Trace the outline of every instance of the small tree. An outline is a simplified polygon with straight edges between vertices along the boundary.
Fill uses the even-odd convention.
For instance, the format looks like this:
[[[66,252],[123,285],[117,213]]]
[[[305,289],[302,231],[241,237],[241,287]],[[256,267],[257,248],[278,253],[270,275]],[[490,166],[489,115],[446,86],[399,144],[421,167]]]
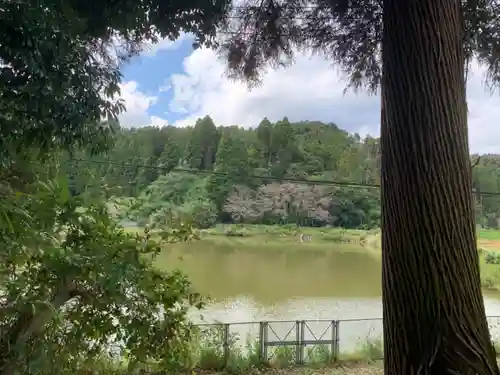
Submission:
[[[162,210],[164,211],[174,209],[189,200],[198,198],[206,195],[205,181],[197,175],[182,173],[170,173],[160,177],[146,188],[142,192],[131,207],[129,212],[130,218],[138,220],[148,219],[153,215]]]
[[[192,327],[185,319],[187,307],[199,300],[184,276],[178,273],[167,274],[152,268],[151,261],[161,248],[147,236],[129,236],[110,219],[106,209],[99,204],[84,206],[66,190],[51,183],[41,184],[32,189],[33,176],[18,168],[14,161],[21,155],[38,154],[48,159],[51,151],[86,146],[93,152],[105,150],[110,144],[109,135],[118,128],[117,117],[124,109],[124,101],[118,100],[121,64],[144,49],[145,43],[157,42],[159,37],[177,38],[182,31],[195,33],[197,45],[209,44],[214,34],[214,26],[225,14],[227,1],[185,2],[167,6],[161,1],[130,1],[126,0],[90,2],[74,1],[56,2],[42,1],[3,2],[1,10],[0,81],[0,247],[0,374],[54,373],[63,368],[69,369],[85,356],[91,359],[106,346],[108,338],[113,337],[123,343],[131,364],[151,359],[169,363],[173,353],[181,352]],[[189,233],[178,233],[184,240]]]

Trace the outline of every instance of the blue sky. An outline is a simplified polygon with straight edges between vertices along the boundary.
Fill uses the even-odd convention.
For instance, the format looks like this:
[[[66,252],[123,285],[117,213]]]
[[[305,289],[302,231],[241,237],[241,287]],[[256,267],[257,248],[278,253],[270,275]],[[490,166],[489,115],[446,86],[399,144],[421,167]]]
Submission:
[[[119,118],[123,127],[137,127],[150,125],[163,126],[169,124],[180,126],[193,125],[197,118],[210,114],[217,125],[252,127],[257,126],[264,116],[274,122],[286,116],[292,121],[313,120],[336,123],[341,128],[364,135],[369,134],[375,136],[379,135],[380,98],[362,93],[344,95],[345,82],[335,67],[321,56],[311,56],[297,53],[295,63],[291,68],[267,71],[262,85],[250,91],[243,82],[230,82],[224,77],[225,65],[211,50],[201,49],[193,51],[189,37],[184,36],[175,42],[162,41],[123,67],[122,96],[128,110]],[[469,127],[470,143],[473,152],[500,152],[500,127],[494,121],[500,117],[500,101],[498,97],[489,95],[483,87],[484,70],[473,64],[468,84]]]
[[[148,95],[158,97],[158,101],[150,106],[146,112],[151,116],[157,116],[165,119],[170,123],[180,120],[185,114],[180,113],[169,110],[169,104],[173,98],[173,94],[172,90],[163,90],[169,83],[170,77],[175,74],[183,74],[183,60],[193,52],[191,41],[187,38],[177,41],[173,47],[158,50],[153,54],[148,54],[135,58],[122,69],[123,81],[134,81],[138,83],[140,91]]]

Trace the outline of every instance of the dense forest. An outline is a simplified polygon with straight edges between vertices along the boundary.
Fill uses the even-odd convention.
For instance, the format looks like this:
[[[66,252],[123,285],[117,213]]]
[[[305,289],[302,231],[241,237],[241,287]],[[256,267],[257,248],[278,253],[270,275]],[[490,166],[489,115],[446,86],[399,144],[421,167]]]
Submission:
[[[189,220],[198,227],[208,227],[217,222],[234,222],[271,224],[284,223],[313,226],[329,225],[350,228],[372,228],[380,225],[379,174],[379,139],[371,137],[362,138],[357,134],[351,134],[332,123],[327,124],[315,121],[291,122],[285,117],[274,124],[265,118],[255,128],[246,129],[236,126],[226,127],[218,126],[207,116],[198,120],[192,127],[182,128],[171,126],[161,128],[149,127],[135,129],[117,128],[112,149],[105,155],[93,155],[84,152],[63,158],[62,165],[69,177],[72,193],[103,196],[107,199],[119,197],[121,203],[128,202],[127,217],[142,224],[167,225],[175,221]],[[500,198],[489,193],[500,192],[500,155],[471,155],[478,224],[487,227],[498,228],[500,219]]]

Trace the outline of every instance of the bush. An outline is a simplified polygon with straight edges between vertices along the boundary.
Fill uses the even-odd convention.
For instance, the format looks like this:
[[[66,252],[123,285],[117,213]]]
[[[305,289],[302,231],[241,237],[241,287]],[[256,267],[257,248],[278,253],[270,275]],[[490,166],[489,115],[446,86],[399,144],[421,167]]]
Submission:
[[[225,236],[234,237],[247,237],[249,234],[249,232],[243,228],[235,228],[229,227],[225,229],[224,234]]]
[[[490,264],[500,264],[500,253],[495,252],[487,251],[485,257],[485,263]]]
[[[192,222],[195,227],[199,229],[206,229],[211,227],[215,224],[217,217],[217,210],[215,205],[210,201],[206,199],[200,199],[193,202],[188,202],[183,205],[183,209],[185,209],[186,214],[191,217]]]

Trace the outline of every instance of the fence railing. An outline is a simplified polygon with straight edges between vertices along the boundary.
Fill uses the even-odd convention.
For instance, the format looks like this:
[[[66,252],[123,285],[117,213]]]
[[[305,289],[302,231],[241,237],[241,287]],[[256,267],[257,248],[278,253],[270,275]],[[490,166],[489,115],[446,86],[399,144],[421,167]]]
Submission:
[[[226,366],[232,362],[245,361],[264,363],[276,362],[279,366],[295,364],[299,365],[317,362],[332,362],[344,359],[363,359],[378,360],[383,358],[382,331],[382,318],[374,318],[374,319],[270,321],[233,323],[199,324],[200,332],[199,342],[200,362],[217,358],[221,366]],[[488,317],[491,335],[494,342],[500,342],[500,316]],[[206,367],[201,362],[200,367]]]

